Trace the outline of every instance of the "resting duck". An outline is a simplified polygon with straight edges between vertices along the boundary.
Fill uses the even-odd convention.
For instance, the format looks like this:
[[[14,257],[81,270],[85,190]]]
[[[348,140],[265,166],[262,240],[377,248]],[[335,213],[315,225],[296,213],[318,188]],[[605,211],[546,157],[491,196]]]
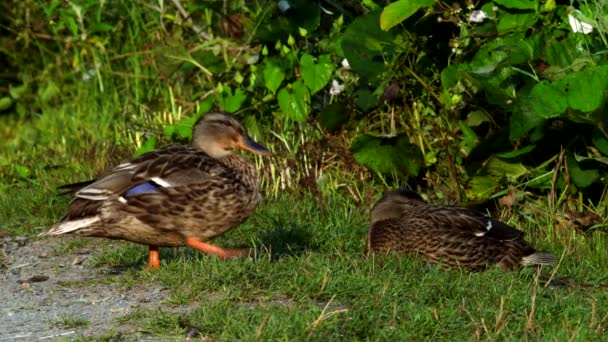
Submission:
[[[404,254],[409,253],[424,257],[432,263],[440,263],[449,267],[464,267],[472,271],[481,271],[494,264],[500,265],[503,269],[512,270],[521,265],[547,265],[555,262],[555,256],[548,253],[537,252],[523,238],[524,233],[506,224],[471,209],[449,206],[438,206],[427,204],[418,193],[403,189],[386,192],[371,210],[371,223],[368,235],[367,252],[377,252],[386,253],[392,251]]]
[[[206,242],[244,221],[254,210],[261,198],[258,188],[258,177],[253,165],[242,157],[232,153],[233,149],[239,148],[263,155],[271,155],[269,151],[251,139],[237,120],[226,113],[213,112],[205,114],[193,127],[192,147],[181,146],[164,148],[149,152],[114,168],[111,173],[101,179],[69,185],[63,188],[75,188],[74,198],[63,218],[42,235],[57,235],[71,233],[86,236],[125,240],[149,246],[148,270],[160,267],[158,247],[174,247],[186,245],[203,252],[225,258],[247,255],[250,250],[224,249]]]

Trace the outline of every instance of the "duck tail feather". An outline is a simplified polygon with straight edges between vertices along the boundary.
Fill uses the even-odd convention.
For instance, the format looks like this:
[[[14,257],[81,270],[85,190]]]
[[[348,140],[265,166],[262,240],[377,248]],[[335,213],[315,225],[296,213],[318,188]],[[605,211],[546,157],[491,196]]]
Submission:
[[[96,180],[94,179],[92,180],[62,185],[56,188],[59,192],[59,196],[60,195],[74,194],[81,189],[89,185],[94,183]]]
[[[550,253],[542,252],[536,252],[522,258],[521,264],[525,266],[534,265],[551,265],[557,262],[556,256]]]
[[[92,217],[88,217],[80,219],[67,221],[59,223],[55,225],[48,231],[44,233],[40,234],[40,236],[51,235],[59,235],[68,233],[76,231],[87,227],[99,221],[100,219],[97,215]]]

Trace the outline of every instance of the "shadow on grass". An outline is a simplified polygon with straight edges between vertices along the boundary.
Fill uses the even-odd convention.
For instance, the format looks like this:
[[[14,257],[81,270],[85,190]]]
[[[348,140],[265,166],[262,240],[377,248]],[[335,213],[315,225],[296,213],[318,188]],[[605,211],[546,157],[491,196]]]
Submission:
[[[286,256],[294,256],[303,254],[306,250],[314,250],[318,248],[312,241],[312,235],[309,228],[299,225],[295,225],[288,226],[278,225],[273,228],[259,235],[256,240],[258,253],[261,252],[270,255],[270,260],[276,260]]]

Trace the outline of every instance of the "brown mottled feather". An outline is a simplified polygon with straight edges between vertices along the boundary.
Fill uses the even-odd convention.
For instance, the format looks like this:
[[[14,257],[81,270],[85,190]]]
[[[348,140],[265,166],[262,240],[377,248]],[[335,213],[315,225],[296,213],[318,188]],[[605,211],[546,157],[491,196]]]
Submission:
[[[252,213],[261,198],[258,188],[258,176],[253,166],[245,159],[229,152],[232,148],[242,146],[248,138],[239,123],[227,114],[213,113],[206,115],[202,123],[197,123],[193,135],[193,147],[169,147],[149,152],[115,168],[112,173],[92,183],[86,182],[70,185],[64,188],[75,192],[75,197],[62,220],[50,229],[48,234],[76,233],[80,235],[120,239],[153,246],[182,246],[187,238],[192,237],[207,240],[222,234],[243,221]],[[129,194],[129,189],[144,183],[159,185],[154,191]],[[96,218],[100,219],[76,229],[61,229],[69,222]],[[258,153],[268,153],[260,146],[248,140],[249,148],[258,149]]]
[[[447,267],[465,267],[472,271],[480,271],[495,263],[510,271],[522,263],[524,259],[529,263],[537,263],[548,264],[554,261],[552,255],[545,253],[537,253],[523,238],[523,232],[492,218],[470,209],[457,207],[432,205],[425,203],[419,195],[407,190],[397,190],[386,193],[371,211],[371,223],[368,236],[367,251],[384,253],[393,252],[421,256],[433,263],[440,262]]]

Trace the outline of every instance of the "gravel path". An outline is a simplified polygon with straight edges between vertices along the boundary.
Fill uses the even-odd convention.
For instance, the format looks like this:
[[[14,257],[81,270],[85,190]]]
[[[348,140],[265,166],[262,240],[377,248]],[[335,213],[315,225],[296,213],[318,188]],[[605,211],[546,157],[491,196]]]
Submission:
[[[60,339],[69,340],[82,336],[93,338],[100,335],[119,334],[131,341],[143,339],[134,326],[117,325],[115,319],[139,308],[157,307],[166,295],[162,288],[152,285],[126,289],[107,284],[91,281],[114,276],[111,271],[92,269],[85,266],[87,260],[96,249],[95,245],[88,245],[66,254],[54,252],[61,247],[62,239],[45,239],[38,241],[31,241],[23,237],[5,237],[0,239],[0,341],[34,341],[39,340],[52,341]]]

